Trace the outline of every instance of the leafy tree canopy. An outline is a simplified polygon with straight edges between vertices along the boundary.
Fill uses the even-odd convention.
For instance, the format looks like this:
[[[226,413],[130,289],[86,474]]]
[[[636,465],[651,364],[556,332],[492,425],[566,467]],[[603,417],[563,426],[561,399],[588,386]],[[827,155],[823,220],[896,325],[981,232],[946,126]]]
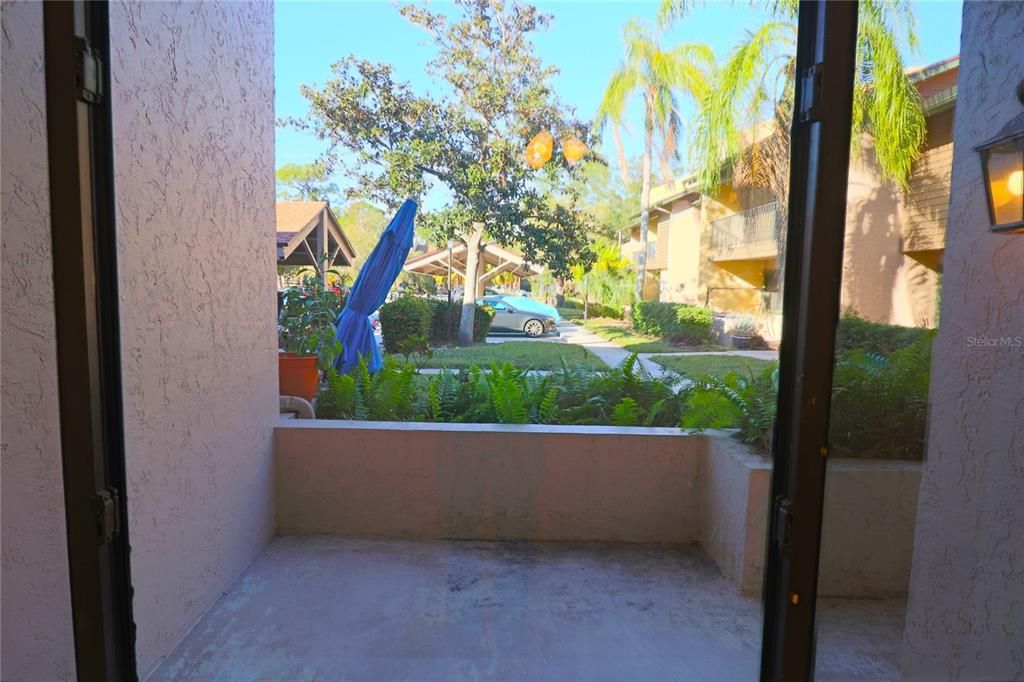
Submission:
[[[327,181],[329,173],[327,166],[321,162],[306,164],[286,164],[278,168],[276,172],[276,177],[278,185],[278,198],[319,201],[326,200],[339,192],[336,184]]]
[[[403,16],[429,33],[437,54],[427,67],[440,86],[428,94],[416,93],[408,83],[398,80],[390,65],[375,64],[350,55],[332,66],[333,76],[322,88],[303,87],[302,92],[311,105],[308,119],[286,122],[312,131],[329,144],[326,163],[340,167],[353,182],[355,193],[394,206],[407,197],[420,197],[438,186],[446,198],[441,209],[421,213],[418,223],[438,244],[481,227],[486,235],[504,245],[520,248],[529,260],[543,263],[557,273],[567,273],[571,265],[593,258],[586,248],[589,216],[574,210],[577,196],[569,181],[581,173],[580,166],[571,166],[557,150],[539,172],[525,165],[524,146],[539,131],[551,131],[557,142],[571,135],[590,145],[590,126],[577,120],[552,91],[551,79],[556,71],[536,58],[530,36],[548,25],[550,17],[525,4],[500,0],[458,0],[454,19],[411,4],[399,8]]]

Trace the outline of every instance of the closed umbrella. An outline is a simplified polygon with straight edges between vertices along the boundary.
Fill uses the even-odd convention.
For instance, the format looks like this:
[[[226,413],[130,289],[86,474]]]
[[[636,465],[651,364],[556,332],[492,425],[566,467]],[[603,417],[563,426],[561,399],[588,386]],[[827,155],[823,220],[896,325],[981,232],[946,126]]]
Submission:
[[[343,352],[335,361],[336,368],[342,373],[348,372],[358,364],[360,356],[365,358],[370,372],[378,372],[382,365],[382,359],[374,337],[369,315],[384,303],[391,288],[402,269],[412,245],[414,232],[414,221],[417,205],[412,199],[406,199],[365,261],[355,282],[349,293],[345,306],[339,316],[336,327],[336,337],[343,345]]]

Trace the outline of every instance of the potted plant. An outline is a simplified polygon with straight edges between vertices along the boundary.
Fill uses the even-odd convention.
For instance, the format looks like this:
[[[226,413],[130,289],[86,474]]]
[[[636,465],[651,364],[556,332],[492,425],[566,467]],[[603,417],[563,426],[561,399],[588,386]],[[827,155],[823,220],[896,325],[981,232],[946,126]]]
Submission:
[[[298,396],[311,401],[318,389],[320,372],[331,368],[342,349],[340,341],[335,338],[335,324],[344,300],[344,293],[337,287],[325,287],[318,279],[309,278],[300,285],[285,290],[282,295],[278,328],[279,342],[279,391],[281,395]]]
[[[756,325],[750,319],[743,319],[734,324],[730,330],[730,334],[733,347],[739,349],[748,349],[752,347],[754,338],[759,337]]]

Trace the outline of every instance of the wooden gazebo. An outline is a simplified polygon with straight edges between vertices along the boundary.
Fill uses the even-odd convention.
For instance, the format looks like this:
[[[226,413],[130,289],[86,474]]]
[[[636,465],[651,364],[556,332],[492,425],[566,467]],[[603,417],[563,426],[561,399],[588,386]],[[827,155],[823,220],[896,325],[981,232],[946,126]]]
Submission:
[[[276,248],[278,265],[308,266],[314,268],[320,277],[324,277],[327,270],[332,267],[352,265],[356,255],[354,249],[346,236],[327,202],[323,201],[302,201],[286,200],[276,202]]]

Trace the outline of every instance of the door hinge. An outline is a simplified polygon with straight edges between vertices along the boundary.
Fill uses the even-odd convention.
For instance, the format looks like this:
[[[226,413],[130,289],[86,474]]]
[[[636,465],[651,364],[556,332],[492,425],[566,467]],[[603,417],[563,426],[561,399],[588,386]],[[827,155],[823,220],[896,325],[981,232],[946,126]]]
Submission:
[[[77,95],[80,100],[90,103],[99,103],[103,97],[102,63],[97,50],[93,48],[83,39],[78,38],[78,53],[76,67],[76,79]]]
[[[93,498],[94,510],[97,526],[98,537],[101,545],[111,542],[115,536],[119,534],[121,529],[118,492],[116,488],[109,488],[98,492]]]
[[[822,97],[822,84],[823,64],[819,62],[805,70],[802,77],[802,93],[800,105],[800,122],[809,122],[819,120]]]
[[[787,498],[779,498],[776,503],[773,524],[773,537],[778,547],[783,548],[789,544],[792,519],[792,502]]]

